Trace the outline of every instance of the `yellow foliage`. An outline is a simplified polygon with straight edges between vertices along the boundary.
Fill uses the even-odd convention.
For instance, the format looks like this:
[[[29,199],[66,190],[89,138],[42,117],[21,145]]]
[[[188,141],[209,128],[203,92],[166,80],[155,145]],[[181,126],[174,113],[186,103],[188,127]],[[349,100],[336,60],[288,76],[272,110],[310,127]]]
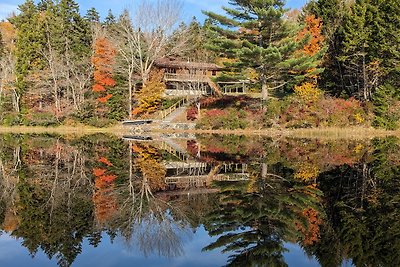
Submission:
[[[137,153],[137,157],[135,161],[136,164],[142,173],[143,177],[148,180],[150,187],[153,191],[157,191],[165,189],[166,187],[164,180],[166,173],[166,169],[161,162],[161,160],[158,151],[154,147],[147,145],[134,145],[132,148],[133,152]]]
[[[318,167],[310,165],[303,165],[297,170],[294,176],[294,178],[305,182],[315,179],[319,174],[320,172],[318,168]]]
[[[362,124],[365,120],[361,114],[360,113],[356,113],[355,115],[354,113],[354,117],[355,121],[359,124]]]
[[[5,21],[1,22],[0,23],[0,31],[2,35],[3,41],[5,46],[9,51],[13,51],[15,47],[16,31],[13,25],[9,22],[3,22]]]
[[[364,149],[364,146],[361,144],[356,144],[358,145],[354,148],[354,152],[358,154]]]
[[[162,72],[158,72],[153,74],[149,83],[144,86],[136,96],[137,100],[138,100],[139,104],[133,111],[133,115],[146,114],[155,112],[161,103],[162,95],[165,91],[165,85],[162,80],[163,74]]]
[[[253,80],[259,80],[259,76],[260,76],[258,72],[254,69],[253,68],[249,68],[245,70],[245,74],[248,79]]]
[[[315,84],[307,82],[306,82],[299,86],[295,86],[294,89],[295,93],[300,97],[300,99],[306,102],[315,102],[319,100],[323,95],[323,93],[320,89],[319,90]]]

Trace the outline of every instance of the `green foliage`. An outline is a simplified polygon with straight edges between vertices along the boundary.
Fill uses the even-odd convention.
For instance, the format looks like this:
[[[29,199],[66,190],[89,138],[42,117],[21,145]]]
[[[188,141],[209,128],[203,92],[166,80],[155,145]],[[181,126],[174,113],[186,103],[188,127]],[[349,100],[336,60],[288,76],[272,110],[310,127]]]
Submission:
[[[202,114],[201,120],[197,123],[196,127],[203,129],[227,129],[231,130],[238,129],[244,129],[248,127],[249,123],[246,119],[248,115],[245,111],[229,108],[228,109],[220,110],[214,109],[208,110]]]
[[[323,53],[318,53],[313,56],[306,55],[299,52],[307,41],[307,38],[301,40],[297,40],[297,34],[300,26],[284,19],[284,15],[287,10],[284,7],[284,2],[279,0],[273,1],[238,1],[230,1],[235,8],[223,8],[228,16],[224,16],[210,12],[204,12],[210,19],[212,23],[209,27],[218,38],[213,38],[210,48],[216,51],[225,57],[234,59],[225,65],[233,72],[241,72],[242,69],[251,68],[257,70],[259,74],[259,81],[262,86],[262,91],[264,100],[268,97],[268,87],[273,88],[281,88],[285,86],[289,87],[302,81],[312,73],[306,72],[311,69],[316,69],[314,74],[320,72],[317,68]]]
[[[374,109],[375,117],[373,123],[374,126],[392,130],[399,128],[400,118],[400,91],[390,84],[386,84],[378,87],[373,99],[374,105]]]

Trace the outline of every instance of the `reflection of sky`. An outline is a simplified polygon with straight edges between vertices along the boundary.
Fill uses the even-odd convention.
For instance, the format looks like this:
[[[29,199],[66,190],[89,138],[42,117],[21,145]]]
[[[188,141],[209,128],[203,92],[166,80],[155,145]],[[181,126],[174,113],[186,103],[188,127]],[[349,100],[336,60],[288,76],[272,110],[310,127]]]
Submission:
[[[170,266],[181,267],[188,266],[192,267],[221,266],[225,265],[229,255],[221,254],[220,250],[216,250],[209,252],[201,253],[201,249],[217,239],[209,237],[206,231],[201,227],[193,234],[193,238],[183,238],[184,255],[173,259],[168,259],[162,258],[156,255],[151,255],[147,258],[144,258],[141,251],[138,251],[134,243],[131,249],[127,249],[127,247],[121,239],[117,238],[112,245],[109,238],[105,236],[97,248],[92,247],[86,239],[83,245],[82,252],[74,262],[73,266],[99,266],[104,267],[119,266],[123,267],[128,266],[143,266],[147,267]],[[21,246],[21,241],[10,238],[7,234],[0,236],[0,266],[24,266],[37,267],[56,266],[56,259],[50,261],[41,251],[32,259],[27,249]]]
[[[313,256],[309,258],[301,248],[296,244],[290,243],[285,244],[285,249],[288,249],[288,252],[284,253],[284,257],[286,262],[289,266],[303,267],[307,267],[320,266],[317,261]]]
[[[147,258],[143,257],[142,252],[138,250],[133,243],[132,248],[128,249],[124,241],[118,238],[112,243],[108,236],[104,236],[101,242],[97,248],[92,247],[86,239],[83,245],[82,252],[74,262],[73,266],[93,266],[112,267],[117,266],[126,267],[134,266],[157,267],[162,266],[181,267],[188,266],[192,267],[221,266],[226,265],[229,254],[222,254],[220,250],[214,250],[210,252],[201,252],[202,248],[208,245],[217,239],[214,237],[209,237],[204,228],[201,226],[191,238],[182,238],[183,243],[184,253],[181,257],[170,259],[163,258],[156,255],[151,255]],[[22,247],[20,240],[16,240],[5,234],[0,237],[0,266],[28,266],[37,267],[56,266],[56,259],[50,260],[40,250],[32,259],[26,248]],[[285,246],[289,251],[284,254],[286,262],[289,266],[302,267],[307,267],[320,266],[314,257],[309,258],[297,244],[287,243]],[[352,266],[349,263],[342,266]]]

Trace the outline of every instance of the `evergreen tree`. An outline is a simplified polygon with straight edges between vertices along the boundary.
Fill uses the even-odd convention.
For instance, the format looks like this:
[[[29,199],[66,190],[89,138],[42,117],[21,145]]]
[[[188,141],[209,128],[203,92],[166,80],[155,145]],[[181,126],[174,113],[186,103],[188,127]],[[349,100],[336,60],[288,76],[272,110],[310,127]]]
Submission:
[[[298,52],[307,41],[306,38],[302,40],[297,40],[296,36],[298,27],[289,21],[284,19],[285,12],[287,11],[284,7],[284,1],[280,0],[268,1],[252,0],[248,1],[240,0],[234,0],[230,1],[234,8],[223,7],[228,16],[216,14],[212,12],[203,12],[215,23],[209,28],[218,34],[218,38],[214,39],[210,48],[216,51],[226,57],[235,59],[229,66],[241,71],[245,68],[251,68],[257,70],[262,90],[262,98],[267,101],[269,89],[289,87],[300,82],[310,75],[314,75],[322,70],[317,69],[321,55],[321,52],[314,56],[307,56]],[[311,72],[305,71],[311,69],[315,70]]]
[[[108,12],[108,14],[103,23],[104,25],[108,26],[115,25],[116,23],[116,18],[113,14],[111,9],[109,9]]]
[[[43,61],[40,52],[43,40],[43,36],[39,26],[39,16],[38,9],[32,0],[26,0],[23,4],[19,6],[20,14],[9,19],[9,20],[17,30],[17,37],[15,54],[16,58],[16,74],[17,78],[16,87],[18,108],[15,110],[19,112],[19,103],[21,96],[26,89],[26,82],[25,77],[29,72],[35,68],[41,68],[43,65]]]
[[[343,34],[343,40],[342,53],[338,58],[343,64],[345,71],[346,69],[345,78],[354,82],[348,83],[354,85],[349,88],[352,95],[365,100],[371,99],[372,94],[371,89],[368,85],[367,66],[371,60],[368,52],[369,46],[369,42],[371,35],[371,31],[368,24],[368,20],[366,16],[368,7],[366,2],[361,1],[360,3],[355,5],[352,10],[352,14],[347,19],[344,25]]]
[[[84,18],[88,21],[91,22],[99,23],[100,21],[100,16],[98,11],[93,7],[89,9],[86,14]]]

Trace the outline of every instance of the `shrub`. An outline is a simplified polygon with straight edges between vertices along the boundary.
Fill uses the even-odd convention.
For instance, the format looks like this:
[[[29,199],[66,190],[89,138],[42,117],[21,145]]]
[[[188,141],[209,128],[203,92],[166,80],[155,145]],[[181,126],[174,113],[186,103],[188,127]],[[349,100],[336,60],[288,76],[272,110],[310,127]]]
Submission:
[[[307,82],[306,82],[302,84],[302,85],[294,87],[295,94],[303,101],[307,103],[310,102],[316,102],[323,96],[323,92],[319,89],[317,87],[315,84]]]

